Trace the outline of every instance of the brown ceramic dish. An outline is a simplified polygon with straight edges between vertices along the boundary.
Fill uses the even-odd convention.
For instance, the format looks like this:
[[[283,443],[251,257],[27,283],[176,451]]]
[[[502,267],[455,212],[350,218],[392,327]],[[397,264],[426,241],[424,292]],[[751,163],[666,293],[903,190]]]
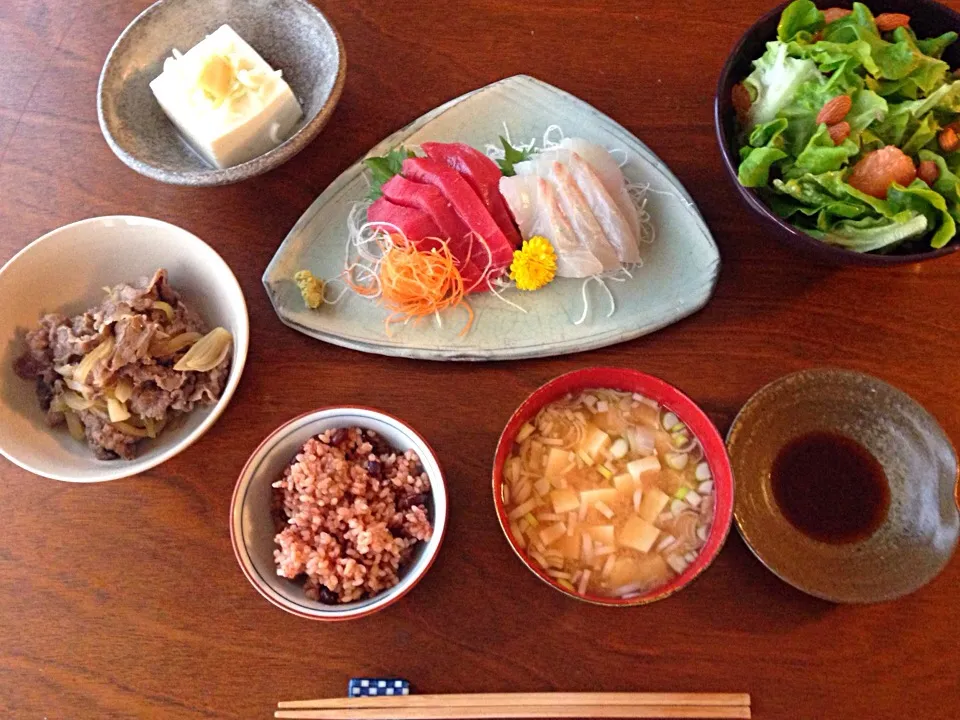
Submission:
[[[791,247],[815,258],[839,265],[891,266],[921,262],[949,255],[960,249],[960,239],[955,239],[942,249],[910,254],[890,254],[860,253],[827,244],[797,229],[770,209],[754,189],[741,186],[736,178],[739,159],[735,114],[731,101],[731,88],[750,73],[753,61],[764,53],[766,42],[776,39],[779,17],[789,2],[784,2],[759,19],[740,39],[729,56],[720,74],[714,108],[715,129],[725,169],[741,199],[771,236]],[[960,14],[933,0],[868,0],[866,4],[876,14],[884,12],[905,13],[911,16],[911,27],[922,37],[937,36],[949,30],[960,31]],[[943,59],[955,68],[960,66],[960,43],[954,43],[944,54]],[[851,7],[852,0],[816,1],[819,7]]]
[[[946,565],[955,551],[960,530],[957,454],[936,420],[905,393],[871,376],[844,370],[816,369],[788,375],[763,388],[750,399],[736,417],[726,440],[737,485],[735,519],[743,538],[759,559],[781,579],[809,594],[834,602],[857,603],[888,601],[912,592],[931,581]],[[846,544],[827,544],[803,534],[786,520],[773,498],[770,470],[779,451],[793,439],[819,430],[851,437],[867,449],[882,465],[890,487],[890,506],[885,520],[870,538]]]

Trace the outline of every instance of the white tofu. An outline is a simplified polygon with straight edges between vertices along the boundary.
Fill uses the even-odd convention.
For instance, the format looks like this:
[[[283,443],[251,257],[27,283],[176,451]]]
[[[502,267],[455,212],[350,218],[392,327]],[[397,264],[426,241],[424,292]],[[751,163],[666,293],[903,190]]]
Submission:
[[[183,55],[176,53],[165,62],[163,72],[149,84],[161,107],[188,143],[210,164],[218,168],[226,168],[248,161],[274,148],[288,137],[303,114],[300,105],[286,81],[245,41],[229,25],[223,25]],[[232,90],[227,97],[215,97],[200,84],[204,71],[212,63],[217,67],[208,75]]]
[[[619,532],[618,537],[619,545],[630,547],[642,553],[648,552],[656,540],[660,531],[653,525],[637,516],[631,516]]]

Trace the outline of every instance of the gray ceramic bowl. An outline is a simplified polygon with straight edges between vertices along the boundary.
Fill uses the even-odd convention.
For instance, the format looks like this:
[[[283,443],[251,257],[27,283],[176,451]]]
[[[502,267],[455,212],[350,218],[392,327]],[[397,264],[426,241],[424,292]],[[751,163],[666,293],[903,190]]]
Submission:
[[[913,592],[933,579],[946,565],[956,549],[960,524],[957,493],[958,469],[956,450],[933,417],[905,393],[873,377],[850,371],[823,369],[797,372],[779,379],[756,393],[737,415],[726,441],[737,484],[735,520],[745,541],[758,558],[779,577],[802,591],[830,601],[857,603],[887,601]],[[886,520],[874,534],[862,541],[839,545],[818,542],[793,527],[781,514],[770,487],[771,468],[778,453],[791,439],[816,431],[836,432],[861,443],[883,466],[890,488],[890,507]]]
[[[98,113],[101,129],[110,147],[123,162],[141,174],[166,183],[197,186],[222,185],[237,182],[277,167],[302,150],[326,124],[342,92],[346,69],[346,58],[342,40],[328,19],[307,0],[160,0],[140,14],[123,32],[108,55],[100,77],[98,92]],[[274,69],[279,67],[305,112],[291,137],[271,151],[239,165],[224,169],[211,168],[186,144],[154,98],[148,84],[161,72],[164,59],[176,48],[185,52],[224,23],[231,25]]]

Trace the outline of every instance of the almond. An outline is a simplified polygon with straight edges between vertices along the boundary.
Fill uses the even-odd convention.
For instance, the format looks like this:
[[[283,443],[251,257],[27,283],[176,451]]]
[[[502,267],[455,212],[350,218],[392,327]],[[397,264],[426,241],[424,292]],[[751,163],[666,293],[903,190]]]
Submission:
[[[824,18],[826,24],[829,24],[833,22],[849,15],[853,12],[849,9],[833,7],[823,10]]]
[[[829,100],[821,109],[816,118],[816,124],[824,123],[828,125],[832,125],[843,121],[846,116],[849,112],[852,106],[852,101],[850,97],[846,95],[840,95]]]
[[[936,163],[930,160],[925,160],[920,162],[917,171],[917,177],[922,180],[930,186],[933,186],[939,177],[939,169]]]
[[[743,83],[739,83],[734,85],[731,91],[731,98],[733,107],[738,117],[742,119],[746,117],[750,110],[752,103],[751,97],[749,91]]]
[[[940,148],[945,152],[950,153],[956,151],[960,146],[960,137],[954,127],[946,127],[939,133],[938,140]]]
[[[909,25],[910,21],[910,16],[902,13],[883,13],[875,17],[876,26],[880,32],[889,32],[894,30],[899,27],[905,27]]]
[[[833,143],[837,146],[841,144],[849,137],[851,130],[850,124],[844,121],[828,126],[828,131]]]

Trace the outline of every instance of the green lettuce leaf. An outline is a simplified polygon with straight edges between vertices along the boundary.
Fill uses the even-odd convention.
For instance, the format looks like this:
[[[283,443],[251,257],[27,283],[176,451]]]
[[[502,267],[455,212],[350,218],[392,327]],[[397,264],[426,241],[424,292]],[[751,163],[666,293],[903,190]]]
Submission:
[[[773,121],[785,106],[793,102],[798,89],[805,83],[825,84],[825,79],[818,69],[815,62],[809,59],[792,58],[788,54],[788,46],[781,42],[770,42],[764,55],[754,62],[754,71],[743,81],[755,99],[750,111],[751,127]]]
[[[811,0],[795,0],[782,12],[778,27],[778,38],[782,43],[792,40],[801,33],[813,34],[824,26],[824,15]]]
[[[957,206],[960,202],[960,177],[950,169],[944,157],[938,153],[928,150],[920,150],[919,157],[921,161],[932,161],[937,165],[939,172],[938,178],[932,187],[952,204],[951,213],[955,219],[959,219]]]
[[[831,171],[838,170],[846,164],[848,160],[859,152],[859,146],[849,138],[839,145],[835,146],[826,124],[820,124],[818,129],[805,148],[798,156],[795,164],[797,168],[816,175]]]
[[[763,147],[761,148],[753,148],[741,163],[738,170],[738,181],[745,187],[765,187],[769,182],[771,167],[777,162],[789,156],[784,151],[774,147]]]
[[[928,223],[926,216],[915,214],[893,220],[885,218],[870,217],[859,220],[847,220],[841,221],[827,231],[816,229],[808,230],[809,234],[829,244],[840,246],[853,251],[865,253],[892,249],[904,241],[921,236],[926,232]]]
[[[908,188],[893,183],[888,192],[888,202],[892,212],[898,214],[906,211],[922,215],[927,219],[929,228],[937,228],[930,242],[932,248],[939,249],[946,245],[956,234],[956,222],[948,210],[945,198],[922,181],[916,180]]]

